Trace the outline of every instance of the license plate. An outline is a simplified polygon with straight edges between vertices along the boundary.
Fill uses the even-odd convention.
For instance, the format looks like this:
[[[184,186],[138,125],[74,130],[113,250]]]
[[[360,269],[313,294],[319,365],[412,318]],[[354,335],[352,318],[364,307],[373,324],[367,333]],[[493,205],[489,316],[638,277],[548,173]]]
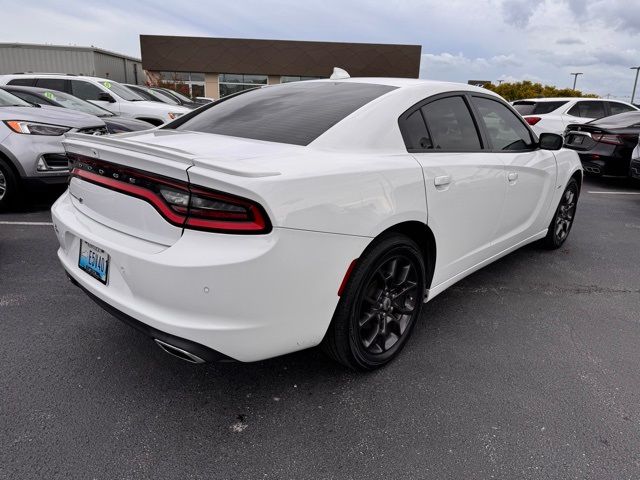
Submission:
[[[582,135],[575,135],[573,139],[573,140],[572,144],[579,145],[583,144],[584,138]]]
[[[109,255],[103,250],[81,239],[80,243],[79,262],[78,264],[79,268],[94,278],[106,285],[107,284],[109,261]]]

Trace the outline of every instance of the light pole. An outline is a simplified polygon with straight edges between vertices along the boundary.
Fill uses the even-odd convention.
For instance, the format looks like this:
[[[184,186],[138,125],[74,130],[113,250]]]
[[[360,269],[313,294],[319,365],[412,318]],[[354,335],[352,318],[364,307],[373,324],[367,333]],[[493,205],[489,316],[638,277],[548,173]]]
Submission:
[[[629,69],[636,70],[636,74],[635,79],[633,90],[631,98],[631,103],[633,104],[635,96],[638,79],[638,76],[640,72],[640,66],[636,66],[638,67],[632,67]]]
[[[581,72],[577,72],[575,73],[571,73],[569,74],[574,76],[573,89],[575,92],[576,88],[577,78],[579,75],[583,75],[583,73]]]

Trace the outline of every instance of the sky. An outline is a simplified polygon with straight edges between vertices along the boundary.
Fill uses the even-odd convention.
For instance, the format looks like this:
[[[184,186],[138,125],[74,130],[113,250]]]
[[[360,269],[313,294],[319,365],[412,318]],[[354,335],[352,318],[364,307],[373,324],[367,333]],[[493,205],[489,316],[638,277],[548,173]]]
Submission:
[[[14,42],[93,46],[140,57],[139,35],[143,34],[413,44],[422,45],[420,78],[465,82],[470,79],[517,81],[526,79],[563,87],[572,86],[571,72],[582,72],[576,87],[586,92],[629,100],[636,73],[630,67],[640,65],[640,0],[323,0],[226,1],[76,0],[0,0],[2,15],[0,42]]]

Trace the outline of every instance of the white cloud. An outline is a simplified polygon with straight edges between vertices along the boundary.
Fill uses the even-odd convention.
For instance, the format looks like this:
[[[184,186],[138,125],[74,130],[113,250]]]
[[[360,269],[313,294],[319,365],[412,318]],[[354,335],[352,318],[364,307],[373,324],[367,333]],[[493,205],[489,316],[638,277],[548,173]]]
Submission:
[[[84,0],[23,0],[17,4],[10,0],[0,0],[2,15],[1,41],[90,45],[133,55],[140,55],[139,34],[181,35],[420,44],[423,48],[421,73],[425,77],[465,82],[469,79],[531,79],[563,87],[571,85],[570,72],[576,67],[585,73],[578,85],[591,92],[621,96],[630,94],[634,74],[627,69],[640,61],[640,0],[434,0],[395,0],[391,2],[372,0],[325,0],[321,3],[286,0],[227,2],[222,4],[208,0],[188,3],[165,0],[111,0],[107,6]]]

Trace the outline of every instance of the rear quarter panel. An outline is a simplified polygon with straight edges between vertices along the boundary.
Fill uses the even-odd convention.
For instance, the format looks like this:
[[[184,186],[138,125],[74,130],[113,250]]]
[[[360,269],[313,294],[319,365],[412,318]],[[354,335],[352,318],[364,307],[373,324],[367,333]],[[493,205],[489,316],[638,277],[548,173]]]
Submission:
[[[260,203],[267,211],[274,227],[373,237],[395,224],[412,220],[427,223],[426,199],[422,171],[415,159],[408,154],[375,155],[370,153],[352,153],[344,154],[311,150],[299,156],[281,158],[269,162],[269,170],[278,173],[262,177],[246,177],[196,166],[189,169],[188,173],[192,183],[250,198]]]

